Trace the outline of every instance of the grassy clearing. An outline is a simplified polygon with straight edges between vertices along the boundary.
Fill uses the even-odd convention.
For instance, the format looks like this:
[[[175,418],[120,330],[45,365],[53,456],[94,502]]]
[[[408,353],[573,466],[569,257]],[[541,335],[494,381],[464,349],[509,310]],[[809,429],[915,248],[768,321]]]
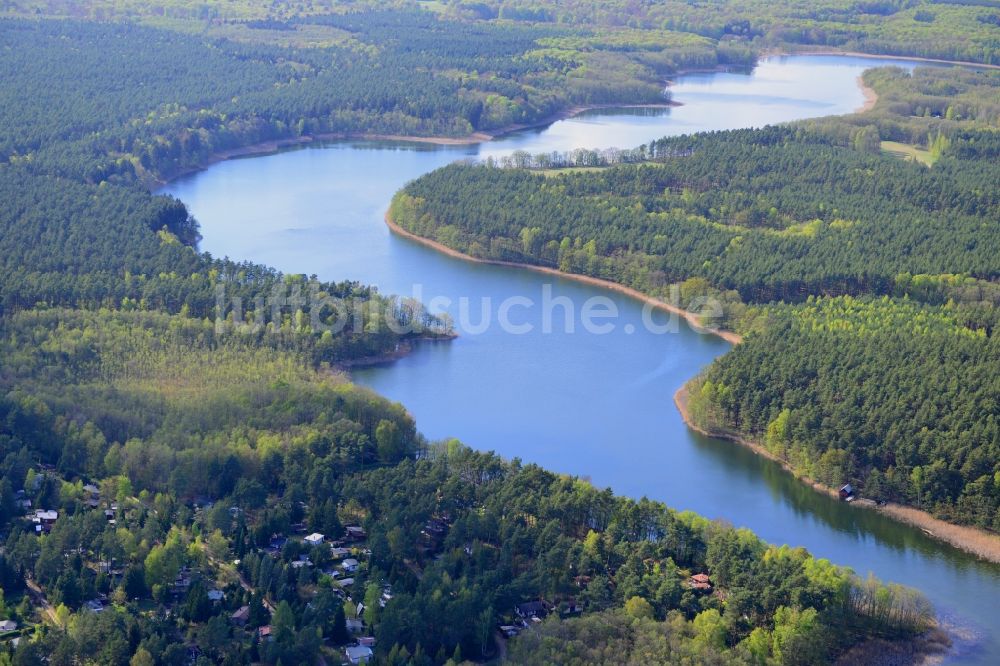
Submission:
[[[886,153],[905,160],[913,160],[921,163],[928,167],[933,166],[935,159],[929,151],[918,147],[898,142],[890,141],[881,141],[881,150]]]

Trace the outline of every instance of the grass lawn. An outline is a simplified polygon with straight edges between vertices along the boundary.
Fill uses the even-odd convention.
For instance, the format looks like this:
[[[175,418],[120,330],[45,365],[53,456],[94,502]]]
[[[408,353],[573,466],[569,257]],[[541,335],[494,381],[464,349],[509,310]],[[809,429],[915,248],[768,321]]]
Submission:
[[[911,159],[919,162],[929,167],[933,165],[935,161],[930,152],[924,149],[898,142],[890,141],[881,141],[881,147],[882,151],[902,159]]]

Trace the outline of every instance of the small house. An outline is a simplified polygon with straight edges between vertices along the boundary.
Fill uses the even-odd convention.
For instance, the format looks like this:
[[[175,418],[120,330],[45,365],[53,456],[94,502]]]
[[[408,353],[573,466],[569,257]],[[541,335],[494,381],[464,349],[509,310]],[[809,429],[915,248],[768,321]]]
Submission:
[[[537,600],[520,604],[515,607],[516,614],[523,619],[534,618],[543,618],[549,613],[549,606],[545,601]]]
[[[230,615],[230,620],[238,626],[243,626],[248,622],[250,614],[250,609],[248,605],[244,605]]]
[[[35,518],[36,522],[40,522],[41,524],[49,527],[57,521],[58,517],[58,512],[54,510],[42,510],[40,509],[35,511]]]
[[[371,648],[367,646],[358,645],[345,648],[345,652],[348,662],[353,665],[356,665],[370,662],[373,657],[373,652]]]
[[[95,599],[88,601],[84,604],[84,608],[89,611],[96,613],[100,613],[104,611],[104,606],[102,602],[98,599]]]
[[[273,640],[271,626],[266,624],[258,629],[258,635],[261,640],[269,641]]]
[[[704,573],[699,573],[691,576],[689,580],[689,585],[692,589],[703,590],[710,590],[712,587],[710,577]]]
[[[840,499],[846,501],[851,501],[855,495],[855,491],[852,485],[848,483],[841,487],[838,494]]]
[[[345,533],[346,537],[352,540],[357,541],[364,540],[366,537],[366,532],[362,527],[358,526],[347,526],[345,529]]]
[[[359,567],[359,563],[357,559],[352,558],[348,558],[343,561],[340,566],[347,573],[353,573],[357,571]]]
[[[517,636],[520,631],[519,627],[511,625],[501,625],[500,628],[501,633],[507,638],[513,638]]]
[[[318,546],[324,543],[325,538],[323,534],[317,533],[312,533],[304,538],[304,542],[308,545],[313,546]]]
[[[4,620],[0,622],[0,633],[4,633],[14,631],[17,629],[17,622],[10,620]]]
[[[344,579],[335,581],[340,587],[348,587],[352,586],[354,582],[354,578],[349,577]]]
[[[357,641],[359,645],[372,648],[376,646],[376,639],[371,636],[366,637],[358,637]]]
[[[207,592],[208,599],[213,602],[221,602],[225,597],[225,593],[221,590],[216,589],[212,589]]]
[[[361,620],[352,618],[347,618],[345,622],[346,629],[353,634],[357,634],[363,632],[364,628],[363,622]]]
[[[348,557],[352,553],[351,549],[347,548],[339,547],[335,547],[331,546],[331,555],[333,559],[342,559]]]

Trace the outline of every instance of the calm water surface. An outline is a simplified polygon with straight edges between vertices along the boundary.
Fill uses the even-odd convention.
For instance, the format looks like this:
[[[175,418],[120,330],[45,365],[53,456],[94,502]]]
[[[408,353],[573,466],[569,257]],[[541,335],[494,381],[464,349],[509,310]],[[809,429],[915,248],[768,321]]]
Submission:
[[[354,372],[355,380],[405,404],[429,439],[457,436],[471,446],[591,478],[594,483],[634,497],[646,496],[749,528],[771,542],[805,546],[815,554],[925,591],[946,621],[971,636],[959,642],[952,663],[1000,663],[1000,570],[927,538],[921,532],[816,494],[769,462],[736,445],[696,435],[686,428],[671,402],[676,389],[730,347],[721,340],[696,333],[682,323],[673,334],[653,334],[644,327],[641,303],[594,287],[521,270],[472,264],[450,258],[389,233],[381,220],[392,194],[411,179],[455,160],[503,155],[519,149],[537,152],[578,148],[631,147],[665,135],[753,126],[854,111],[864,102],[855,80],[865,68],[889,62],[912,69],[913,63],[849,57],[805,56],[767,59],[750,74],[720,73],[683,76],[672,89],[680,107],[592,112],[483,145],[450,147],[366,141],[346,141],[222,163],[166,186],[163,191],[184,200],[202,224],[205,251],[332,279],[353,279],[376,285],[385,293],[452,300],[448,312],[457,318],[460,298],[470,299],[472,325],[480,322],[484,303],[495,322],[479,335],[468,331],[452,343],[421,344],[413,354],[393,364]],[[580,308],[593,296],[608,298],[619,311],[611,332],[597,335],[582,330]],[[534,307],[512,309],[510,320],[534,326],[530,334],[508,334],[495,324],[500,303],[515,295],[535,300]],[[552,306],[553,333],[543,332],[542,303],[547,288],[551,299],[569,298],[576,332],[566,331],[566,308]]]

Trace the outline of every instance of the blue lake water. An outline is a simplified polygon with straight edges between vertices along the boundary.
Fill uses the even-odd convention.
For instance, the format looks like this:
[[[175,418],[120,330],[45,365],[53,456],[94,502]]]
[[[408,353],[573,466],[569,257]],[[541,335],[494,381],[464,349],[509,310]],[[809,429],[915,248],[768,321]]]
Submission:
[[[764,60],[751,74],[715,73],[679,77],[672,89],[677,108],[599,110],[480,145],[455,146],[367,141],[344,141],[220,163],[168,185],[162,190],[183,200],[202,224],[205,251],[265,263],[282,270],[375,284],[385,293],[451,301],[446,311],[458,320],[463,298],[469,303],[469,324],[479,324],[487,311],[493,322],[480,333],[459,325],[461,336],[453,342],[420,344],[412,354],[392,364],[354,371],[355,380],[407,406],[427,438],[458,437],[470,446],[539,464],[551,470],[584,476],[621,494],[649,497],[749,528],[771,542],[805,546],[816,555],[923,590],[935,604],[943,620],[969,633],[952,656],[953,663],[1000,663],[1000,567],[982,563],[913,529],[815,493],[769,462],[736,445],[696,435],[685,427],[671,400],[676,389],[730,347],[717,338],[697,333],[681,322],[671,334],[648,331],[640,302],[599,288],[524,270],[467,263],[390,234],[381,219],[393,194],[408,181],[454,160],[504,155],[519,149],[535,153],[578,148],[633,147],[664,135],[755,126],[854,111],[865,101],[855,79],[868,67],[891,64],[912,68],[913,62],[837,56],[792,56]],[[610,333],[586,332],[580,315],[588,300],[592,307],[617,309]],[[496,322],[506,301],[509,324],[533,327],[527,334],[508,332]],[[572,310],[573,332],[566,329],[566,297]],[[552,313],[550,333],[545,328],[544,311]]]

